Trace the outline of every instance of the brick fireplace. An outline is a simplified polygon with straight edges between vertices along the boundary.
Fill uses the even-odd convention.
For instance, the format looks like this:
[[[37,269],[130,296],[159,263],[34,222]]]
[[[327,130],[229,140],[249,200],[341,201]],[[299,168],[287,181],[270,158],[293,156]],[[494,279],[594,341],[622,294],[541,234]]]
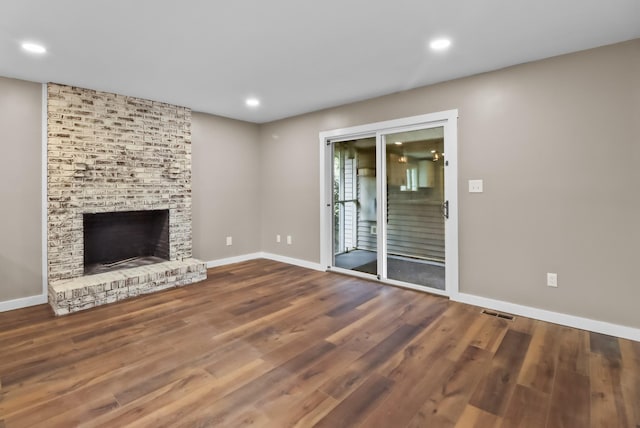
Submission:
[[[47,275],[49,286],[49,301],[56,314],[60,315],[166,288],[192,283],[206,278],[206,264],[192,258],[191,203],[191,111],[187,108],[147,100],[57,84],[48,84],[48,142]],[[85,273],[88,257],[91,266],[103,264],[118,266],[119,260],[148,259],[139,264],[122,269],[90,269]],[[156,235],[166,233],[165,241],[144,244],[132,242],[143,234]],[[119,241],[124,244],[132,240],[128,248],[108,248]],[[99,232],[99,227],[106,225],[110,213],[112,226]],[[164,220],[151,220],[159,212],[166,213]],[[86,242],[87,235],[93,235],[90,243]]]

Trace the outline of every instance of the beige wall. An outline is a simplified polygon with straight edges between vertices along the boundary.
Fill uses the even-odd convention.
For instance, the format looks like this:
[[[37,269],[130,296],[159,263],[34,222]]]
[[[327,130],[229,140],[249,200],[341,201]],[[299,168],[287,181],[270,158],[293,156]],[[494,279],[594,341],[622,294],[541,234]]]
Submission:
[[[195,112],[192,125],[193,183],[193,255],[206,261],[261,251],[319,262],[319,131],[456,108],[459,112],[460,246],[460,284],[462,292],[640,328],[636,306],[640,296],[635,266],[640,247],[640,204],[635,187],[640,178],[640,40],[554,58],[258,126]],[[41,291],[40,127],[41,85],[0,77],[0,141],[5,151],[0,160],[0,193],[5,209],[0,228],[0,301],[37,294]],[[469,195],[466,190],[467,179],[484,178],[486,193]],[[559,289],[545,287],[545,272],[559,273]],[[275,243],[275,234],[293,235],[293,244]],[[226,247],[225,236],[234,236],[234,246]]]
[[[640,297],[636,258],[640,253],[640,201],[636,187],[640,182],[640,40],[628,42],[518,66],[266,124],[260,128],[261,158],[262,250],[316,262],[320,261],[319,206],[319,131],[459,108],[459,230],[460,286],[462,292],[640,328],[637,306]],[[467,179],[484,179],[484,194],[468,194]],[[546,287],[546,272],[558,272],[559,288]],[[274,242],[276,233],[294,235],[293,246]]]
[[[259,170],[258,125],[195,112],[192,115],[192,181],[193,253],[194,257],[208,261],[260,251]],[[233,246],[226,246],[226,236],[233,236]]]
[[[0,77],[0,145],[2,153],[0,157],[0,200],[2,207],[0,226],[0,302],[28,296],[40,295],[42,291],[41,201],[42,105],[42,85],[35,83]]]

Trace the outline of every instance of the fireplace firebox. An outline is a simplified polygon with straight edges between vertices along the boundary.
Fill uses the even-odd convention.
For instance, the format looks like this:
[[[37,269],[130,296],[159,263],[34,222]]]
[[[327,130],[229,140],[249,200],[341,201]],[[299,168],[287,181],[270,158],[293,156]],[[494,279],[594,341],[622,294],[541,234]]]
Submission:
[[[170,259],[169,236],[169,210],[146,210],[135,211],[83,214],[84,256],[84,274],[93,274],[156,263],[165,261]]]

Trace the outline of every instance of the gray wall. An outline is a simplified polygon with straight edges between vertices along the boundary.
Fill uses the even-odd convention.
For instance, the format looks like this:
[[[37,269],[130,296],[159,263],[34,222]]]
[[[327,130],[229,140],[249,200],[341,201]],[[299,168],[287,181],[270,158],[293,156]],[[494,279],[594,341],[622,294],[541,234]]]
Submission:
[[[192,112],[192,181],[193,253],[194,257],[207,261],[257,252],[260,248],[259,171],[258,125],[205,114]],[[226,246],[226,236],[233,236],[233,246]]]
[[[261,155],[262,250],[319,263],[319,131],[457,108],[459,112],[459,230],[460,286],[462,292],[640,328],[637,306],[640,292],[635,259],[640,253],[640,200],[636,186],[640,181],[640,39],[629,42],[544,60],[266,124],[260,127]],[[467,179],[484,178],[484,194],[468,194]],[[559,289],[546,287],[546,272],[558,272]],[[294,235],[293,246],[274,242],[276,233]]]
[[[0,224],[0,301],[42,294],[41,200],[42,106],[42,85],[35,83],[0,77],[0,197],[2,213]]]
[[[455,108],[459,108],[460,250],[460,285],[463,292],[640,328],[637,306],[640,295],[634,260],[640,252],[640,200],[635,186],[640,180],[640,40],[620,44],[545,60],[258,126],[198,113],[193,113],[193,253],[206,261],[260,251],[264,251],[319,263],[319,131]],[[39,84],[0,78],[0,142],[4,150],[0,163],[0,195],[4,204],[3,220],[0,224],[0,301],[41,293],[40,121],[41,89]],[[466,193],[467,179],[484,178],[485,194]],[[559,273],[559,289],[546,288],[545,272]],[[293,235],[293,244],[275,243],[275,234]],[[234,236],[234,246],[224,246],[225,236]]]

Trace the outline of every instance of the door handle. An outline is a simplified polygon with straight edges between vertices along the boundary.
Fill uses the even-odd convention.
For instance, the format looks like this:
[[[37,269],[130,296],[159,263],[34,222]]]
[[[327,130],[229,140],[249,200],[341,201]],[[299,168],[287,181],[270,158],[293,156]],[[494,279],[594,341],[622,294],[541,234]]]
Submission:
[[[446,219],[450,218],[449,217],[449,201],[447,200],[442,204],[441,208],[443,217]]]

